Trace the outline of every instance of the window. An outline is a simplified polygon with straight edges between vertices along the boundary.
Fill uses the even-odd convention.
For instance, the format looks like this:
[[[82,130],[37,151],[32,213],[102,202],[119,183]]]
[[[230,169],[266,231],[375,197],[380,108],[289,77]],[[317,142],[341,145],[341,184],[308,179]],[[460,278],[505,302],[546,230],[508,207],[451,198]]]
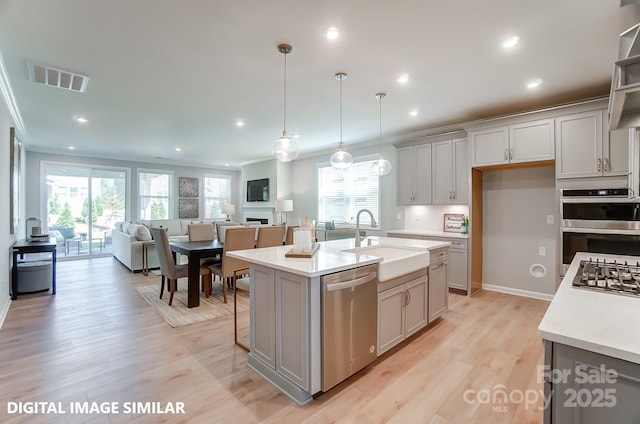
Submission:
[[[140,171],[138,175],[139,211],[139,219],[169,219],[169,212],[172,208],[173,203],[171,194],[172,180],[172,174],[165,171]]]
[[[379,223],[379,176],[372,171],[372,159],[354,163],[349,169],[341,170],[328,166],[318,168],[318,222],[324,222],[333,221],[337,224],[344,225],[355,225],[356,215],[360,209],[369,209],[373,214],[375,218]],[[370,218],[368,214],[361,214],[361,224],[370,224]]]
[[[209,219],[226,218],[226,215],[222,214],[221,209],[222,205],[231,203],[230,192],[231,194],[231,177],[222,175],[212,175],[206,174],[203,176],[204,184],[204,218]]]

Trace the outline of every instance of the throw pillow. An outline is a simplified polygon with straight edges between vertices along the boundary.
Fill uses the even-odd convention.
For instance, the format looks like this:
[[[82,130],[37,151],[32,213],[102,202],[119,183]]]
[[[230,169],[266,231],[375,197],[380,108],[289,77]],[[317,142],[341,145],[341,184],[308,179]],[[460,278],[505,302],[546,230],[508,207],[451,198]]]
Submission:
[[[151,234],[149,230],[146,226],[142,225],[137,225],[135,231],[132,235],[134,235],[138,241],[151,241],[152,239]]]

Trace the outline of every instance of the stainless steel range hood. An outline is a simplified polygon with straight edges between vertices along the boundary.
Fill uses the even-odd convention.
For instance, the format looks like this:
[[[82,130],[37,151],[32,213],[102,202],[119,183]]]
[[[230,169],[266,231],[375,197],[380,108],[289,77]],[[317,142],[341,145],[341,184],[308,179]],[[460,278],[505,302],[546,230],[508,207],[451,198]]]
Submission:
[[[640,23],[621,34],[618,61],[615,61],[609,103],[609,131],[622,128],[640,127]]]

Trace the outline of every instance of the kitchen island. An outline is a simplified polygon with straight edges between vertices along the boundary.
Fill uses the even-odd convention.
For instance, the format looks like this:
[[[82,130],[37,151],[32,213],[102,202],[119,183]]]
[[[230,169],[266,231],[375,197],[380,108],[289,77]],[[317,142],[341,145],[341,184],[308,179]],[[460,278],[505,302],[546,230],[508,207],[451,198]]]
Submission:
[[[545,343],[545,356],[543,372],[546,408],[544,412],[544,422],[548,424],[573,422],[590,423],[637,423],[640,419],[640,331],[640,294],[627,295],[581,287],[573,287],[573,282],[580,269],[581,261],[591,260],[635,264],[640,258],[636,257],[577,252],[538,329],[538,333]]]
[[[430,263],[434,258],[446,264],[446,252],[450,243],[381,237],[367,237],[359,249],[355,249],[355,239],[347,239],[323,242],[311,258],[292,258],[284,256],[293,246],[286,246],[229,252],[230,256],[251,262],[250,349],[247,365],[302,406],[323,391],[323,339],[322,280],[325,276],[378,264],[385,259],[366,250],[378,247],[400,248],[419,253],[422,263],[419,270],[400,276],[392,275],[377,285],[378,306],[384,302],[373,315],[377,320],[378,340],[381,332],[386,341],[384,349],[380,350],[380,340],[371,346],[371,353],[377,355],[411,335],[438,317],[447,308],[446,269],[443,276],[440,266],[437,277],[430,286],[427,273]],[[390,325],[396,316],[386,315],[381,316],[381,312],[386,314],[399,313],[396,326]],[[396,327],[402,333],[398,336],[390,337]],[[409,303],[415,308],[408,311]],[[434,313],[428,313],[431,305]],[[400,305],[396,309],[390,305]]]

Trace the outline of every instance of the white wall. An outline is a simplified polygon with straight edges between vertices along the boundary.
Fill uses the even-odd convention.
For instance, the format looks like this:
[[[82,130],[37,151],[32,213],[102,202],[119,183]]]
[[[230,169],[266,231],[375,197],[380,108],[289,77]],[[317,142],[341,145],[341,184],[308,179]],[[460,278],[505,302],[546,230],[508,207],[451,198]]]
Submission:
[[[126,220],[137,220],[138,207],[137,174],[139,169],[153,169],[169,171],[173,172],[173,192],[176,199],[178,198],[178,177],[186,177],[199,178],[200,196],[200,218],[203,218],[203,174],[231,175],[232,203],[238,204],[238,191],[233,188],[238,187],[239,171],[210,168],[202,168],[164,164],[127,161],[86,157],[71,155],[58,155],[36,152],[26,152],[26,185],[28,189],[26,199],[26,216],[43,217],[46,193],[42,192],[41,171],[41,165],[42,161],[89,166],[100,166],[124,168],[129,169],[130,180],[129,184],[128,203],[129,208],[126,212]],[[176,201],[173,209],[170,213],[172,218],[178,218],[178,202]]]
[[[4,254],[0,255],[0,327],[3,322],[10,305],[10,263],[12,246],[19,236],[24,230],[24,183],[21,187],[21,205],[20,209],[21,213],[20,220],[21,226],[16,234],[10,234],[10,175],[11,171],[10,164],[10,129],[13,125],[8,109],[4,101],[0,101],[0,171],[0,214],[0,248]],[[24,167],[23,165],[21,178],[24,182]]]
[[[419,205],[414,206],[404,206],[404,229],[411,230],[434,231],[434,232],[443,231],[444,221],[444,214],[458,214],[469,215],[469,209],[468,205]]]
[[[552,295],[555,291],[557,261],[556,242],[556,231],[558,220],[556,203],[555,172],[553,167],[490,171],[483,173],[483,286],[514,293],[533,295]],[[536,278],[530,274],[531,264],[542,264],[547,269],[547,275],[542,278]],[[547,215],[553,215],[555,225],[547,224]],[[538,251],[539,247],[546,248],[546,256],[539,256]]]

